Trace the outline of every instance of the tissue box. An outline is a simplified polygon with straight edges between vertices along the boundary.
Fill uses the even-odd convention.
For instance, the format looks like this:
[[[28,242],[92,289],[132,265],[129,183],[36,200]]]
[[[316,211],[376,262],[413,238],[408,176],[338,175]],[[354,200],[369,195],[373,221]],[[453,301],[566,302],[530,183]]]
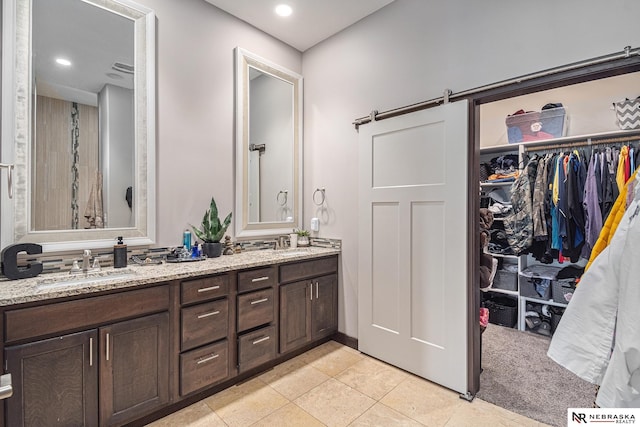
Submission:
[[[508,116],[505,121],[507,128],[508,143],[514,143],[542,140],[556,138],[564,136],[565,132],[566,116],[566,111],[564,107],[548,109],[539,112],[535,111]]]

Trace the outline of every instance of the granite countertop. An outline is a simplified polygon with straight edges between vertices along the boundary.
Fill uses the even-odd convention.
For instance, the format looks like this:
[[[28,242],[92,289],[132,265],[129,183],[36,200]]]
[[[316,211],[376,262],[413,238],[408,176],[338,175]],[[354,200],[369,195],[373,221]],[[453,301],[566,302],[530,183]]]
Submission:
[[[81,282],[85,277],[81,275],[71,275],[67,272],[63,273],[44,274],[34,278],[15,280],[0,280],[0,306],[4,306],[93,293],[111,290],[133,288],[155,283],[249,268],[340,254],[340,249],[317,247],[296,248],[298,249],[276,250],[269,249],[249,251],[195,262],[167,263],[160,265],[147,265],[143,266],[130,264],[124,269],[105,268],[100,272],[88,274],[86,282]]]

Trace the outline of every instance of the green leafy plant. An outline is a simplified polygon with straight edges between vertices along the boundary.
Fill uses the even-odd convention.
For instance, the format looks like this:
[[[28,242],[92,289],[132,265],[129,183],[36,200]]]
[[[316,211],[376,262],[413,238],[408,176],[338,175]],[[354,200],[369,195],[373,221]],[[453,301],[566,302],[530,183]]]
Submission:
[[[221,222],[218,216],[218,209],[214,198],[212,197],[209,209],[205,213],[201,225],[201,230],[191,225],[191,226],[196,237],[206,243],[218,243],[223,237],[231,221],[232,213],[230,212],[222,223]]]
[[[295,229],[292,231],[300,237],[308,237],[310,236],[310,232],[308,230],[300,229]]]

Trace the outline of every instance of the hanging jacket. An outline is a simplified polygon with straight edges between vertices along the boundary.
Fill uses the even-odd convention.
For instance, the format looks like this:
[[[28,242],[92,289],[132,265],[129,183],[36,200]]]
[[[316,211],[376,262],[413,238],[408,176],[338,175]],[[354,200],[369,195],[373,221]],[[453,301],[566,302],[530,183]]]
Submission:
[[[618,188],[619,192],[622,192],[625,182],[626,184],[625,175],[625,164],[628,160],[628,146],[622,146],[620,150],[618,162],[616,172],[616,181]]]
[[[539,241],[547,239],[547,229],[545,217],[545,207],[544,207],[546,192],[548,185],[547,179],[548,173],[547,169],[548,159],[545,157],[539,159],[534,187],[532,201],[532,213],[534,233],[534,239]]]
[[[622,218],[610,244],[595,259],[583,276],[553,335],[547,355],[552,359],[584,380],[600,385],[596,400],[597,405],[604,408],[640,408],[640,311],[637,306],[640,299],[640,287],[638,281],[640,270],[640,204],[635,198]]]
[[[533,238],[532,194],[532,190],[534,186],[538,162],[538,156],[534,156],[527,164],[522,173],[513,183],[511,189],[511,193],[512,213],[504,218],[504,227],[509,244],[515,254],[519,255],[527,252],[532,244]]]
[[[584,242],[584,208],[583,204],[584,188],[586,177],[586,169],[578,152],[575,151],[568,156],[566,175],[566,185],[565,189],[566,193],[566,234],[567,238],[563,242],[563,256],[570,257],[572,262],[578,262]]]
[[[593,246],[589,260],[585,267],[585,271],[589,269],[589,268],[596,258],[609,244],[626,210],[626,203],[628,187],[625,186],[622,193],[617,198],[606,221],[603,225],[597,240]],[[630,176],[630,181],[636,181],[637,171]]]
[[[584,191],[583,201],[583,205],[585,213],[585,245],[583,249],[583,256],[589,258],[595,244],[602,229],[602,215],[598,201],[598,194],[597,187],[596,172],[600,167],[598,160],[600,156],[596,153],[592,153],[591,159],[587,173]]]

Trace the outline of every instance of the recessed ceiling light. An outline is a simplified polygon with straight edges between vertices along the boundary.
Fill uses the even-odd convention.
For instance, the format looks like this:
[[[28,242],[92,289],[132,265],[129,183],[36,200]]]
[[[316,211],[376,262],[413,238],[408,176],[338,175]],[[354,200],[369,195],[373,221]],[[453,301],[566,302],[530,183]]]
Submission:
[[[286,17],[291,15],[292,13],[292,9],[289,5],[283,4],[281,4],[276,7],[275,11],[279,16]]]
[[[67,59],[61,58],[57,58],[56,61],[59,65],[68,66],[72,65],[71,64],[71,62]]]

